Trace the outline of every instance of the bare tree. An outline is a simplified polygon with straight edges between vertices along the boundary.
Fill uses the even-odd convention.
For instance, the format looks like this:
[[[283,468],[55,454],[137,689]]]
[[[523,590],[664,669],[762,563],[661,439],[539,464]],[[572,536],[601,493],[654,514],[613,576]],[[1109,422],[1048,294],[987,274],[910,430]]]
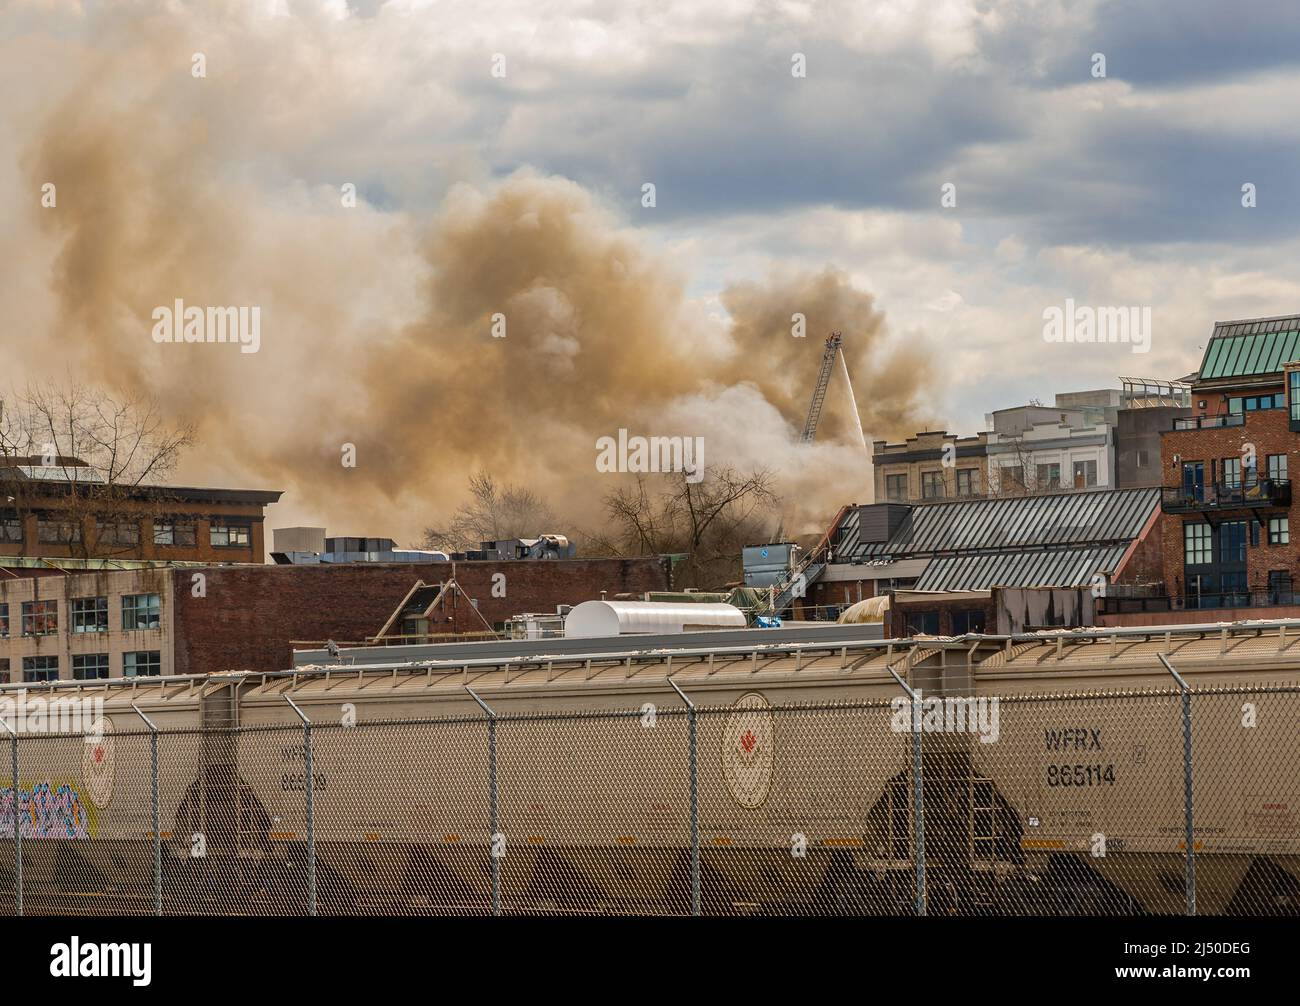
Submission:
[[[456,510],[445,525],[426,527],[422,547],[458,551],[479,547],[483,541],[532,536],[554,530],[556,517],[551,507],[533,490],[513,484],[498,484],[491,474],[479,472],[470,477],[468,487],[469,499]]]
[[[1033,492],[1037,481],[1037,475],[1034,469],[1034,455],[1020,433],[1002,438],[999,447],[1004,448],[996,452],[989,451],[986,479],[986,496],[1000,498],[1026,495]],[[1019,470],[1019,479],[1012,473]]]
[[[692,483],[680,472],[665,475],[657,493],[642,475],[634,483],[607,494],[603,501],[609,523],[603,533],[589,535],[591,546],[583,551],[616,555],[687,554],[677,578],[680,586],[718,587],[739,580],[742,547],[763,538],[779,505],[772,474],[764,469],[743,473],[729,467],[707,469],[702,481]]]
[[[159,483],[174,467],[195,438],[192,425],[170,422],[151,399],[138,396],[117,397],[76,383],[31,385],[0,400],[0,509],[21,522],[32,512],[43,518],[49,535],[44,544],[66,545],[72,557],[95,558],[130,554],[138,549],[140,521],[151,515],[165,513],[171,500]]]

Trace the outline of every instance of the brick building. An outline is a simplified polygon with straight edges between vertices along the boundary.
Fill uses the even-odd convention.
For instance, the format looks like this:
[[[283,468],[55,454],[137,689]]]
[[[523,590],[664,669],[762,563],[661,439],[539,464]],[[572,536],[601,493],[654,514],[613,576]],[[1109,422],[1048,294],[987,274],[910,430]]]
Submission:
[[[414,569],[408,564],[345,564],[308,566],[238,565],[192,568],[142,568],[0,581],[0,681],[116,677],[143,674],[190,674],[232,670],[276,670],[292,666],[292,641],[361,641],[376,636],[422,574],[427,583],[432,577],[429,566]],[[607,595],[671,589],[671,561],[666,557],[438,563],[438,574],[456,578],[466,602],[441,632],[481,631],[484,620],[498,626],[517,613],[545,611]]]
[[[264,554],[263,520],[266,506],[279,501],[281,491],[204,488],[158,485],[106,485],[95,470],[74,458],[42,458],[6,456],[0,463],[0,565],[19,567],[26,564],[5,559],[139,560],[238,563],[262,563]]]
[[[1163,544],[1165,589],[1160,596],[1109,603],[1109,614],[1141,616],[1165,613],[1160,620],[1218,621],[1295,614],[1293,586],[1300,573],[1300,558],[1289,534],[1293,503],[1289,472],[1300,460],[1300,316],[1217,322],[1192,388],[1192,415],[1176,419],[1162,436],[1162,464],[1165,475]],[[1135,624],[1132,618],[1111,618],[1106,624]]]

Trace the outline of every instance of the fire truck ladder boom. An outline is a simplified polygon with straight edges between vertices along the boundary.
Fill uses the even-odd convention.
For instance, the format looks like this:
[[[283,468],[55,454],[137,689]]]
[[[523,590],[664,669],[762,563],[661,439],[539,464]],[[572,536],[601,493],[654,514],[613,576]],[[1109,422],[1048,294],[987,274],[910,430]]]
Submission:
[[[840,332],[833,332],[826,341],[819,375],[814,390],[804,429],[801,436],[801,443],[810,443],[814,439],[831,374],[834,366],[837,353],[841,351],[842,336]]]

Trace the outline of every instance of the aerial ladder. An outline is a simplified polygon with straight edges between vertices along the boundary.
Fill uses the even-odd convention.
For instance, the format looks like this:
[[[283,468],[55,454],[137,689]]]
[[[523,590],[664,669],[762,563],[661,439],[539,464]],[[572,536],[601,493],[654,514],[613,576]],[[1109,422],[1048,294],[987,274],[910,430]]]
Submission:
[[[833,370],[837,354],[841,353],[842,335],[837,331],[830,334],[826,341],[819,374],[814,389],[805,425],[801,437],[801,443],[811,443],[814,439],[831,374]]]

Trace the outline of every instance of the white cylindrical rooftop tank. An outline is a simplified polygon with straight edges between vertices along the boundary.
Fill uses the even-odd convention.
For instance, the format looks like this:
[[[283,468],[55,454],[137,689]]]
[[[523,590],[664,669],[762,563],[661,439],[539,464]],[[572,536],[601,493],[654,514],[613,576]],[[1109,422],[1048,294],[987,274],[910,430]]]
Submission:
[[[565,637],[590,637],[629,634],[680,633],[686,625],[704,625],[721,628],[744,628],[747,623],[745,614],[733,605],[722,603],[691,603],[589,600],[576,605],[565,618]]]

